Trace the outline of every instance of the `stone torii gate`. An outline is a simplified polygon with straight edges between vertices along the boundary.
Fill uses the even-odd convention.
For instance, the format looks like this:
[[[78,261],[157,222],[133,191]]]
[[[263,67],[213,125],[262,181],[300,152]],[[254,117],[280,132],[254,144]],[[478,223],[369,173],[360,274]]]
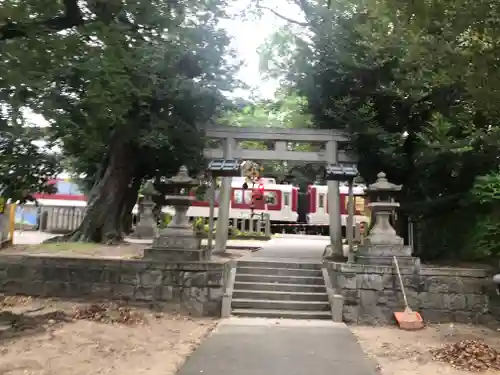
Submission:
[[[339,150],[339,144],[348,142],[349,140],[345,132],[337,130],[295,129],[279,128],[253,128],[231,127],[212,127],[205,130],[206,139],[222,140],[222,147],[204,149],[204,155],[206,159],[238,159],[243,160],[266,161],[278,160],[282,161],[333,164],[344,163],[353,165],[356,161],[352,155],[348,155],[345,151]],[[215,252],[223,252],[227,244],[231,186],[232,177],[223,177],[219,202],[219,210],[215,243]],[[327,181],[330,237],[333,249],[342,250],[342,239],[339,192],[339,181]],[[271,141],[274,145],[274,149],[262,150],[256,150],[240,149],[237,144],[242,141]],[[323,144],[320,152],[290,151],[288,147],[289,142]]]

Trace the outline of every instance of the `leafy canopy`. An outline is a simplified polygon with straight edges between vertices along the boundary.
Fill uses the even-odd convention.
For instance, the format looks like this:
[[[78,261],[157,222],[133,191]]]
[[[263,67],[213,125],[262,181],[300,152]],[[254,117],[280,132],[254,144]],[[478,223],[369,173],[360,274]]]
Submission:
[[[458,211],[463,210],[471,215],[470,207],[464,208],[462,202],[467,198],[476,178],[496,169],[500,154],[497,145],[499,141],[498,107],[499,77],[492,67],[496,67],[500,29],[494,27],[499,21],[497,6],[493,1],[444,1],[403,2],[396,0],[345,0],[334,2],[303,0],[289,0],[300,8],[302,16],[291,22],[300,33],[283,29],[261,48],[262,66],[272,77],[281,77],[282,84],[307,98],[308,112],[312,115],[314,127],[346,129],[352,136],[352,147],[360,157],[359,168],[365,180],[372,181],[380,170],[384,170],[392,181],[406,186],[401,200],[403,212],[422,221],[419,233],[425,249],[454,249],[458,253],[466,242],[457,232],[468,234],[468,230],[457,230]],[[281,41],[281,47],[277,49],[275,41]],[[439,225],[433,218],[439,218]]]
[[[134,149],[139,157],[137,169],[144,178],[160,173],[171,174],[188,158],[197,166],[201,147],[199,129],[213,119],[224,99],[220,93],[221,89],[228,90],[233,86],[232,75],[236,67],[226,63],[229,39],[218,26],[218,20],[224,16],[225,1],[195,1],[175,2],[153,1],[67,1],[63,3],[36,0],[24,2],[6,1],[5,7],[12,20],[0,28],[4,41],[0,46],[2,55],[9,57],[0,63],[1,69],[10,73],[0,80],[1,87],[9,91],[8,104],[14,106],[24,105],[43,115],[50,122],[49,141],[60,145],[65,159],[70,160],[76,173],[86,173],[93,184],[99,176],[108,156],[104,151],[119,134],[121,140]],[[37,15],[36,22],[31,22],[33,13]]]

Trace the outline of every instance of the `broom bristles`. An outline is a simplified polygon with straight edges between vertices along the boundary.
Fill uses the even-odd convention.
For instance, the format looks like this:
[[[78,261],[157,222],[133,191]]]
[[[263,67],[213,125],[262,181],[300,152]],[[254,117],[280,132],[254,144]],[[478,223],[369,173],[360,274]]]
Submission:
[[[418,330],[424,328],[424,323],[422,318],[418,312],[414,312],[410,310],[408,311],[405,310],[404,312],[394,312],[394,316],[400,328],[406,330]]]

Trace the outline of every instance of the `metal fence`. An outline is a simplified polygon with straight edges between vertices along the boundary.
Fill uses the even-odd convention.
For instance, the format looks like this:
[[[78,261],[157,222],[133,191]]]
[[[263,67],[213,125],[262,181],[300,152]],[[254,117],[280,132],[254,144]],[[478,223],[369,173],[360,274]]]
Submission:
[[[262,215],[262,217],[251,219],[231,219],[229,225],[234,228],[238,231],[245,233],[252,233],[261,234],[267,236],[271,236],[271,223],[269,215]]]
[[[16,220],[18,228],[26,230],[37,227],[40,231],[54,233],[68,233],[78,228],[82,221],[85,213],[85,207],[51,206],[43,206],[39,207],[38,225],[33,227],[31,219],[24,224],[20,224],[24,219]],[[269,215],[265,214],[253,219],[231,219],[229,225],[234,230],[235,234],[242,233],[271,236],[271,225]],[[27,208],[24,208],[24,214],[28,213]],[[30,210],[30,217],[33,215]],[[205,222],[208,224],[208,217]],[[17,216],[22,215],[18,212]]]
[[[254,218],[234,219],[229,219],[228,232],[229,230],[230,237],[239,236],[271,236],[271,223],[269,214],[264,214]],[[208,218],[203,218],[203,223],[207,229],[209,220]],[[217,226],[217,218],[215,218],[215,229]],[[193,217],[193,221],[200,220]]]
[[[85,213],[85,207],[74,207],[52,206],[42,206],[40,212],[40,221],[39,230],[41,231],[53,233],[68,233],[78,228],[82,221]]]

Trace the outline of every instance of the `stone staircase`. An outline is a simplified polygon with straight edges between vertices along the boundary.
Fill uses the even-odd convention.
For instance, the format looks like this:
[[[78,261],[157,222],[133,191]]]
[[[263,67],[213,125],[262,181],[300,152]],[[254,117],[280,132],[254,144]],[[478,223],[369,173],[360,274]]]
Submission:
[[[307,319],[332,319],[327,291],[323,277],[320,264],[271,261],[252,261],[238,261],[231,302],[231,314],[237,316],[276,318]]]

